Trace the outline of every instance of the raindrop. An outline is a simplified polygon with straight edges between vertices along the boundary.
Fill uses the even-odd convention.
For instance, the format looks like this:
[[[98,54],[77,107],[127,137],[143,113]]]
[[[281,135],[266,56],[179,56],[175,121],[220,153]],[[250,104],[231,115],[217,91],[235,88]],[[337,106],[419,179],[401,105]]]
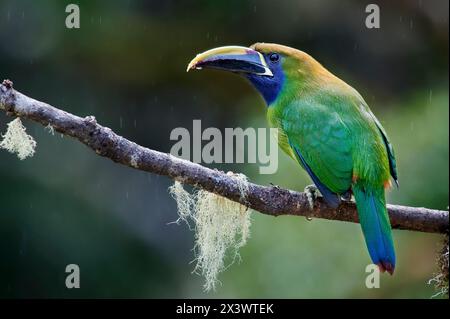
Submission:
[[[123,120],[121,116],[120,118],[120,128],[124,127],[123,126]]]

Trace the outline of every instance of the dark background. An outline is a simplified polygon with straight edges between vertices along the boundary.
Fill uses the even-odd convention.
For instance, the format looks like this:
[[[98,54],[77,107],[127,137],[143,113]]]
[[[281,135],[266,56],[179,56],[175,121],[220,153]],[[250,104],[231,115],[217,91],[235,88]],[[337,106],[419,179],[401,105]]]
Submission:
[[[81,116],[95,115],[99,123],[144,146],[168,152],[173,144],[169,139],[172,128],[185,127],[192,131],[192,119],[202,119],[202,127],[266,127],[263,101],[247,82],[233,75],[211,71],[186,73],[186,64],[198,53],[213,47],[233,44],[246,46],[258,41],[284,44],[307,51],[335,74],[356,88],[365,98],[388,132],[397,152],[401,188],[388,193],[390,203],[444,209],[448,208],[448,129],[448,1],[272,1],[49,1],[0,0],[0,78],[10,78],[21,92]],[[369,262],[359,225],[294,217],[271,218],[254,212],[251,239],[241,250],[242,262],[234,265],[221,275],[218,290],[207,294],[202,291],[203,279],[193,273],[193,233],[184,225],[167,224],[177,218],[176,206],[167,191],[171,180],[126,168],[99,157],[78,142],[58,134],[54,136],[37,124],[24,120],[29,133],[38,141],[37,152],[33,158],[22,161],[4,151],[0,151],[0,297],[184,297],[380,298],[429,298],[435,291],[427,282],[437,270],[435,262],[440,236],[406,231],[394,231],[398,255],[398,267],[393,277],[382,276],[381,289],[365,288],[365,266]],[[244,173],[257,183],[273,183],[300,191],[309,183],[305,173],[282,153],[278,172],[273,175],[258,175],[257,165],[223,165],[215,167]],[[73,31],[65,28],[65,6],[70,3],[80,4],[81,28]],[[381,29],[365,28],[365,6],[370,3],[379,3],[381,11]],[[81,288],[69,290],[65,287],[65,265],[77,263],[81,269]],[[0,113],[0,132],[5,133],[9,117]]]

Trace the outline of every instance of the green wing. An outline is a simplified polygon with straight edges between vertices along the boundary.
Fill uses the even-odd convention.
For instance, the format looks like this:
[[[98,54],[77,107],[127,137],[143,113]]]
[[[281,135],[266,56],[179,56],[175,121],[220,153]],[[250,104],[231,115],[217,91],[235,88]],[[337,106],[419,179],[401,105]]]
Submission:
[[[399,185],[398,181],[398,177],[396,161],[395,154],[393,147],[384,129],[381,124],[376,117],[372,114],[376,124],[382,136],[385,145],[387,150],[389,162],[390,173],[395,182],[397,186]]]
[[[352,138],[349,130],[342,120],[338,113],[330,111],[330,108],[319,104],[307,104],[300,102],[294,102],[285,108],[281,117],[279,125],[281,129],[286,136],[291,147],[296,155],[299,162],[306,170],[310,169],[312,174],[327,188],[334,193],[340,194],[344,193],[351,187],[353,166],[352,155]],[[314,176],[310,177],[314,180]]]
[[[375,123],[380,133],[387,152],[389,163],[389,167],[390,173],[392,177],[397,185],[398,187],[398,177],[396,161],[395,154],[393,147],[390,141],[386,132],[383,127],[379,121],[372,112],[368,106],[365,102],[362,102],[361,105],[364,109],[370,116]]]

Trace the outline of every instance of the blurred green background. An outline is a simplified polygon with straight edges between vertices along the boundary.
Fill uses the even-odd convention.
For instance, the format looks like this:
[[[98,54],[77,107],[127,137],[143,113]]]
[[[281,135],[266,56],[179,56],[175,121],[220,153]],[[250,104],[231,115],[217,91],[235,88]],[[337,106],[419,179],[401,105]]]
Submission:
[[[388,132],[397,152],[401,188],[389,192],[389,203],[444,209],[448,207],[449,162],[448,29],[448,1],[335,1],[331,0],[289,1],[206,1],[49,1],[0,0],[0,78],[10,78],[21,92],[81,116],[95,115],[98,121],[122,135],[147,147],[168,152],[174,143],[168,138],[172,129],[179,126],[191,129],[193,119],[202,119],[202,127],[265,127],[265,107],[262,100],[245,80],[233,75],[214,71],[185,73],[186,64],[196,53],[221,45],[249,45],[258,41],[280,43],[301,49],[311,54],[330,70],[360,91]],[[398,267],[394,276],[382,276],[381,289],[366,289],[364,268],[369,261],[359,225],[293,217],[274,218],[254,213],[250,241],[241,251],[242,261],[221,274],[217,291],[207,294],[202,291],[203,279],[193,273],[193,233],[184,225],[167,224],[177,218],[176,205],[168,193],[169,179],[126,168],[100,157],[73,139],[52,134],[30,121],[23,122],[39,144],[34,158],[23,161],[4,151],[0,151],[0,297],[183,297],[382,298],[429,298],[435,292],[427,282],[437,270],[435,260],[441,236],[407,231],[394,231],[398,254]],[[300,167],[280,153],[280,167],[275,175],[259,175],[257,165],[221,165],[222,169],[245,173],[255,182],[266,184],[272,183],[301,191],[310,182]],[[65,5],[79,3],[81,11],[81,29],[72,31],[65,28]],[[65,287],[65,265],[77,263],[81,269],[81,288],[69,290]],[[368,30],[364,23],[368,3],[378,3],[381,9],[381,28]],[[9,117],[0,113],[0,132],[5,132]]]

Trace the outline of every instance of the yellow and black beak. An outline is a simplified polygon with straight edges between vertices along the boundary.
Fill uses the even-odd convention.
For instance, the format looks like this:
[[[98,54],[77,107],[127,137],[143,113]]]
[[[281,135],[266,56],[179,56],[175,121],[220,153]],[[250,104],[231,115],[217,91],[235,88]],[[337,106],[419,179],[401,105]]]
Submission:
[[[268,66],[263,55],[259,52],[249,48],[240,46],[225,46],[212,49],[197,55],[189,64],[187,68],[187,72],[193,69],[198,69],[207,68],[224,70],[239,73],[249,73],[257,75],[273,77],[273,73]]]

